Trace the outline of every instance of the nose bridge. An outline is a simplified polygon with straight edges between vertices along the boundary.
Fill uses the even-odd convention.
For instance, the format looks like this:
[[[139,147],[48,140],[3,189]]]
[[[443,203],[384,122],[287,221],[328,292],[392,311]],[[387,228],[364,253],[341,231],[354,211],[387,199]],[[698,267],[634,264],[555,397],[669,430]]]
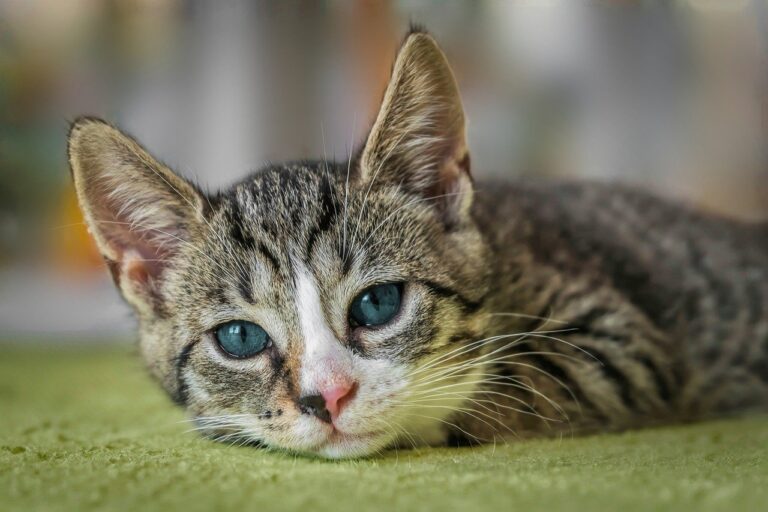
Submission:
[[[353,379],[352,376],[352,368],[349,360],[343,349],[338,342],[334,340],[333,343],[338,345],[339,349],[333,349],[313,357],[311,354],[305,357],[302,366],[302,389],[305,391],[319,392],[321,393],[325,390],[336,387],[348,387]]]
[[[324,329],[315,331],[313,337],[304,337],[304,352],[301,358],[301,391],[306,392],[321,393],[325,390],[336,387],[348,387],[353,380],[353,368],[351,354],[337,339],[330,329],[324,325]]]
[[[353,380],[353,368],[351,354],[339,341],[329,325],[324,313],[317,284],[314,277],[305,267],[299,267],[296,272],[296,306],[301,331],[302,351],[300,358],[300,387],[302,393],[318,393],[335,386],[348,386]]]

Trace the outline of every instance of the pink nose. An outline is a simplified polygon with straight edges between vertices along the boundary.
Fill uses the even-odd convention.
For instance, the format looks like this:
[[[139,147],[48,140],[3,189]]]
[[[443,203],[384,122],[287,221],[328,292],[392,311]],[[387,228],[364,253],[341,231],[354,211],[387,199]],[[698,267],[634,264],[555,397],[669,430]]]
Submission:
[[[336,384],[326,389],[322,389],[320,392],[325,402],[325,406],[330,414],[332,419],[335,419],[341,412],[343,408],[354,396],[358,385],[354,382],[348,382],[350,383]]]

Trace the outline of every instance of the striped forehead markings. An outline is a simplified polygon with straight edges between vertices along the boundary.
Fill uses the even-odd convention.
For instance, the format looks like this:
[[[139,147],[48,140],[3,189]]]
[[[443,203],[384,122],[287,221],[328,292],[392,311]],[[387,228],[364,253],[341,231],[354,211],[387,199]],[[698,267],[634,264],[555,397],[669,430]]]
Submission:
[[[247,252],[258,252],[265,261],[270,264],[276,274],[280,274],[285,261],[274,249],[289,240],[303,241],[303,260],[309,266],[317,242],[322,234],[330,230],[337,222],[340,209],[333,178],[325,172],[313,179],[307,179],[298,184],[309,185],[310,191],[314,188],[314,192],[296,190],[294,195],[286,189],[294,189],[300,177],[295,174],[307,175],[300,172],[304,168],[298,168],[254,179],[246,189],[241,189],[239,196],[228,203],[225,213],[230,239]],[[284,194],[290,201],[281,203],[288,209],[283,213],[290,216],[288,228],[280,228],[271,218],[250,218],[258,215],[248,207],[248,203],[257,203],[265,192],[272,194]],[[246,301],[253,304],[253,286],[251,276],[239,275],[238,290]],[[300,222],[299,216],[308,216],[305,222]],[[283,248],[277,250],[282,252]]]
[[[305,248],[305,252],[307,261],[311,259],[313,249],[319,235],[329,230],[332,225],[336,222],[338,216],[339,208],[332,188],[330,179],[326,176],[321,179],[319,193],[319,212],[316,223],[312,223],[312,227],[307,237],[307,243]]]

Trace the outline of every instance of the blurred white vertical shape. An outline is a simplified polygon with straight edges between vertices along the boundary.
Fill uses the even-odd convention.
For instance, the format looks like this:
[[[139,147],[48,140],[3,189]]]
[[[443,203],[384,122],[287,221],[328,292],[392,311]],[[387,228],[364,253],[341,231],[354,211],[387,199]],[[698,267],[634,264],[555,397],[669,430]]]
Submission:
[[[252,4],[248,2],[195,2],[190,26],[191,58],[195,63],[186,107],[191,114],[178,128],[190,134],[183,148],[184,155],[209,184],[219,186],[229,183],[241,177],[262,158],[264,152],[258,143],[263,139],[256,112],[261,111],[263,92],[254,72],[269,49],[254,45],[253,34],[264,29],[259,18],[254,16]]]
[[[125,125],[163,159],[184,174],[197,180],[204,186],[220,187],[240,178],[265,157],[258,114],[262,107],[264,94],[255,72],[268,50],[254,43],[254,34],[263,29],[249,2],[194,2],[183,9],[179,21],[181,34],[168,44],[176,45],[175,56],[162,71],[155,70],[137,79],[135,89],[122,109]]]
[[[485,97],[485,105],[480,105],[485,134],[478,138],[483,151],[493,154],[493,159],[485,157],[501,175],[508,175],[511,169],[537,175],[563,173],[557,160],[566,159],[572,167],[573,154],[562,156],[558,132],[568,114],[561,103],[590,75],[591,34],[586,28],[588,11],[581,3],[567,0],[487,2],[484,23],[487,40],[486,47],[493,70],[491,80],[503,83],[501,90],[475,98],[481,100]]]
[[[664,5],[636,4],[607,5],[596,2],[575,2],[571,0],[551,0],[546,2],[498,2],[490,4],[493,10],[490,22],[496,35],[500,60],[517,75],[515,79],[526,84],[526,93],[519,101],[535,105],[531,122],[536,130],[541,130],[541,117],[545,117],[544,135],[559,134],[564,146],[553,147],[556,173],[604,178],[617,177],[649,182],[653,175],[666,175],[671,166],[678,165],[680,148],[684,146],[681,136],[681,60],[685,54],[685,35],[678,23],[676,11]],[[531,136],[535,140],[540,133],[534,132]]]
[[[251,31],[262,54],[255,72],[258,84],[262,109],[258,110],[261,130],[258,134],[264,150],[261,157],[251,165],[258,165],[267,160],[271,162],[301,159],[319,156],[320,138],[318,107],[320,95],[321,77],[328,71],[320,66],[327,40],[333,33],[328,27],[324,3],[306,0],[284,0],[280,2],[261,1],[252,3],[257,24]]]
[[[587,73],[593,42],[588,26],[589,6],[582,2],[575,2],[571,0],[550,0],[541,2],[535,1],[493,2],[488,3],[488,23],[496,38],[496,45],[491,49],[496,51],[498,59],[509,69],[521,67],[527,74],[527,78],[543,83],[567,80]]]
[[[578,160],[577,146],[572,141],[572,125],[583,117],[580,92],[588,88],[597,64],[593,56],[595,40],[589,28],[590,8],[583,3],[566,0],[545,1],[489,2],[489,15],[487,21],[490,31],[489,51],[493,53],[504,80],[514,91],[500,96],[513,96],[510,100],[519,116],[518,129],[521,142],[514,148],[523,155],[506,155],[520,160],[519,164],[524,172],[534,175],[580,172],[584,164]]]
[[[658,187],[665,187],[673,183],[670,178],[683,171],[693,149],[689,144],[691,127],[687,124],[689,104],[690,72],[690,41],[681,13],[670,4],[660,3],[643,5],[613,9],[596,5],[591,27],[597,41],[593,48],[599,62],[593,77],[594,81],[584,92],[588,113],[577,125],[574,141],[579,144],[584,176],[618,177]]]

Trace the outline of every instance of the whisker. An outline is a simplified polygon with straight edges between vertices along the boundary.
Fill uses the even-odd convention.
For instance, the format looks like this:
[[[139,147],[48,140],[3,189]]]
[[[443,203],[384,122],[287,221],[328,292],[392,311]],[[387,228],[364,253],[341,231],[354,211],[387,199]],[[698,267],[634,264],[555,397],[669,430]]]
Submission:
[[[146,167],[148,168],[179,196],[195,211],[197,211],[197,206],[187,197],[177,189],[162,175],[154,167],[151,162],[147,161],[140,156]],[[227,245],[219,232],[215,230],[202,213],[200,217],[213,234],[223,246]],[[242,266],[241,262],[236,262],[240,272],[248,272]],[[210,202],[205,194],[201,194],[208,202],[210,208]]]
[[[324,129],[322,121],[320,124],[321,135],[323,148],[323,160],[325,168],[327,174],[330,174],[326,150],[326,143],[324,133]],[[337,201],[335,199],[331,202],[334,209],[334,218],[338,217],[337,205],[336,204]]]
[[[375,227],[366,239],[361,245],[365,248],[370,240],[383,225],[396,214],[403,209],[414,205],[420,203],[439,199],[443,197],[456,196],[467,192],[458,192],[454,193],[443,194],[435,196],[423,198],[424,197],[417,198],[405,203],[394,210],[380,223]]]
[[[482,444],[486,440],[479,437],[468,432],[457,425],[456,424],[443,419],[425,415],[421,415],[413,413],[405,413],[406,417],[407,416],[419,417],[431,420],[436,420],[450,427],[458,430],[467,436],[475,440],[478,444]]]
[[[436,358],[431,360],[426,364],[419,367],[409,375],[414,376],[447,361],[477,349],[485,345],[501,340],[516,337],[521,337],[522,339],[513,341],[505,345],[494,350],[490,355],[501,350],[505,350],[521,343],[525,337],[537,332],[532,331],[528,332],[514,333],[493,336],[462,345]],[[565,332],[569,332],[574,329],[562,330],[538,331],[538,334],[545,334]]]
[[[544,322],[544,326],[545,325],[550,322],[568,326],[569,322],[552,318],[553,317],[545,317],[529,314],[520,313],[504,312],[500,312],[498,313],[488,313],[488,316],[502,316],[520,318],[536,320],[540,320]]]
[[[176,235],[164,231],[160,229],[133,223],[118,221],[114,221],[94,219],[94,223],[99,223],[123,225],[129,226],[129,229],[140,228],[146,230],[155,231],[164,235],[172,238],[192,249],[207,259],[211,263],[222,271],[230,279],[236,280],[236,277],[229,270],[225,268],[217,261],[196,246],[184,239]]]
[[[414,404],[404,403],[399,405],[402,407],[412,407],[420,409],[426,408],[445,409],[454,412],[461,412],[483,423],[495,431],[497,431],[493,425],[475,415],[475,414],[479,414],[499,423],[502,426],[513,432],[511,429],[498,418],[489,415],[480,411],[470,409],[462,407],[451,407],[442,405],[424,404]]]
[[[342,254],[344,255],[345,261],[348,257],[347,250],[347,232],[348,210],[349,182],[352,155],[353,149],[356,120],[356,112],[353,118],[351,138],[352,140],[348,149],[348,161],[346,173],[344,206],[343,229],[343,237]]]
[[[352,240],[352,245],[356,242],[360,224],[367,202],[370,192],[379,172],[383,167],[385,163],[394,149],[399,146],[400,143],[407,134],[413,130],[410,126],[408,129],[404,130],[398,139],[390,148],[385,156],[381,160],[377,168],[369,182],[362,204],[360,212],[358,216],[357,222]]]
[[[587,350],[574,344],[557,337],[555,337],[540,333],[535,333],[535,332],[530,335],[530,337],[538,338],[547,339],[560,342],[584,354],[602,366],[605,364],[598,358],[592,354]]]
[[[407,403],[417,405],[425,402],[443,400],[447,397],[457,397],[475,404],[493,413],[501,415],[500,411],[491,409],[489,406],[483,404],[489,404],[519,413],[534,416],[546,421],[561,422],[562,420],[545,416],[541,414],[531,405],[517,397],[497,392],[491,392],[494,394],[517,401],[530,410],[525,410],[505,404],[501,404],[496,401],[488,399],[480,399],[474,398],[465,393],[457,392],[445,392],[418,398]],[[477,391],[477,392],[487,394],[484,390]]]
[[[432,379],[427,379],[423,377],[413,382],[421,386],[430,384],[451,378],[464,370],[478,368],[486,365],[501,364],[509,364],[511,359],[528,356],[539,355],[561,357],[565,359],[577,362],[582,362],[578,358],[557,352],[543,351],[532,351],[518,352],[501,356],[491,359],[485,359],[499,351],[495,351],[490,353],[481,355],[476,358],[454,364],[441,369],[441,372],[434,375]]]
[[[505,386],[518,389],[532,394],[541,398],[551,406],[560,414],[568,419],[568,415],[562,407],[552,399],[532,386],[526,384],[521,380],[524,376],[504,376],[493,374],[480,375],[480,377],[489,376],[489,378],[482,381],[479,385],[486,384],[493,384],[499,382],[503,382]],[[519,398],[509,394],[502,393],[498,391],[483,389],[478,389],[473,392],[478,393],[495,394],[513,399],[529,407],[533,407]],[[435,390],[422,390],[410,395],[417,398],[432,393],[428,396],[436,396],[437,394],[433,392]]]

